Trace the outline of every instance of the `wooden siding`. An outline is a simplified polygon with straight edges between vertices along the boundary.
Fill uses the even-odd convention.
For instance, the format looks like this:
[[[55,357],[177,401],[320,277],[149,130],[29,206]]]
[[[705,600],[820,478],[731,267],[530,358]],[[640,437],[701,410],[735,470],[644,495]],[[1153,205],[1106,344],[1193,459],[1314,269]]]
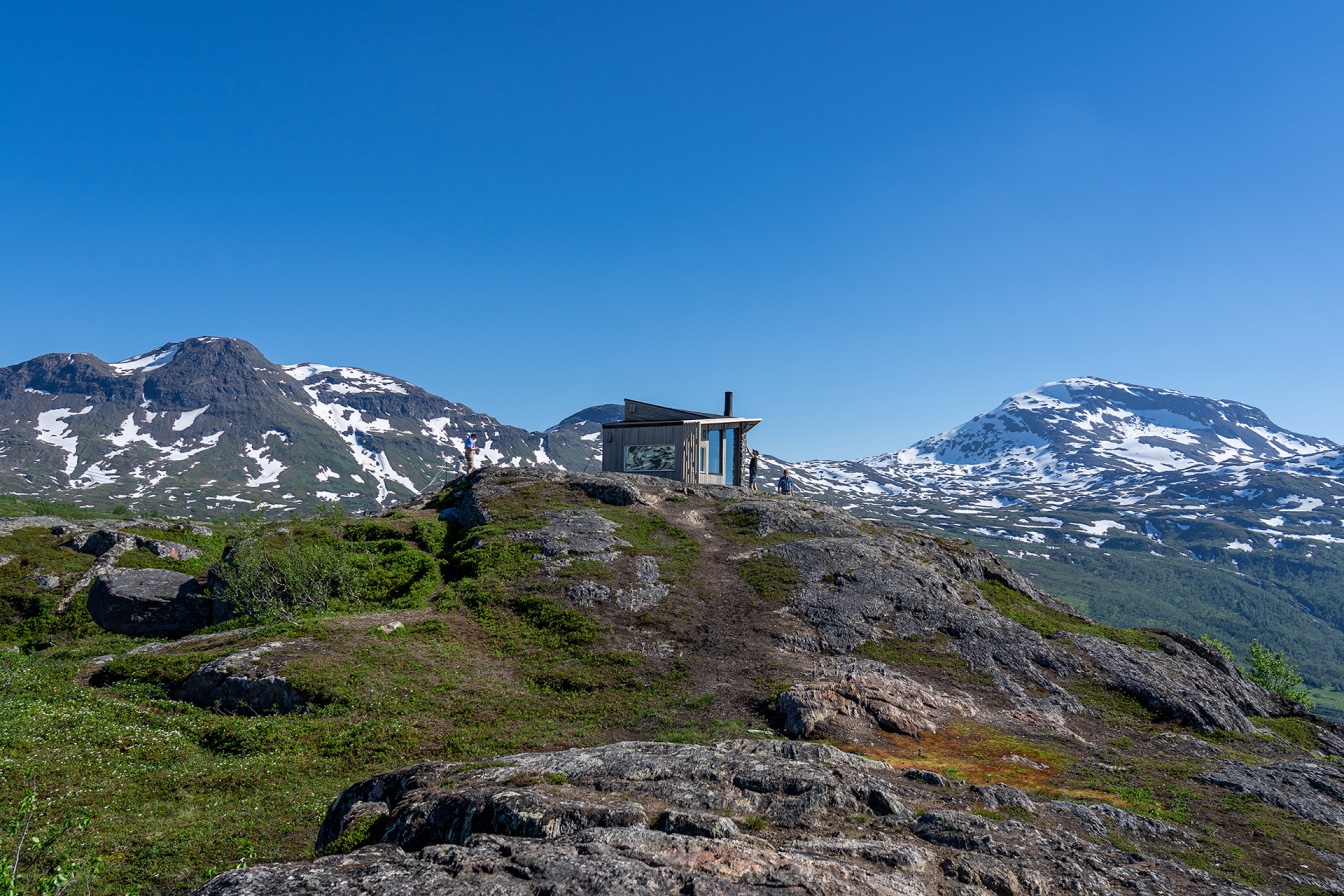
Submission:
[[[672,445],[677,447],[678,455],[674,470],[663,472],[639,471],[644,475],[651,475],[678,480],[683,479],[677,472],[685,469],[683,425],[679,422],[661,425],[611,427],[603,429],[603,472],[626,472],[623,468],[626,446],[651,445]]]
[[[682,475],[682,481],[691,484],[699,483],[699,426],[695,423],[685,423],[683,427],[681,452],[682,450],[683,461],[681,465]]]

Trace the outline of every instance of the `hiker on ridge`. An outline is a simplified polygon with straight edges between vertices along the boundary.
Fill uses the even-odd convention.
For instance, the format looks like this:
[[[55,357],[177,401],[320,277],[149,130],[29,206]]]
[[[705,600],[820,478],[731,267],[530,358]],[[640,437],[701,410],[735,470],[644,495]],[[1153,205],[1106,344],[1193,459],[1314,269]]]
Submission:
[[[466,474],[472,472],[474,468],[474,459],[477,448],[476,433],[470,433],[464,441],[463,447],[465,470]]]
[[[757,491],[756,483],[755,481],[758,474],[759,458],[759,450],[752,449],[749,456],[748,479],[748,488],[752,491]]]
[[[786,495],[792,494],[796,482],[791,478],[790,471],[785,470],[777,484],[779,493]]]

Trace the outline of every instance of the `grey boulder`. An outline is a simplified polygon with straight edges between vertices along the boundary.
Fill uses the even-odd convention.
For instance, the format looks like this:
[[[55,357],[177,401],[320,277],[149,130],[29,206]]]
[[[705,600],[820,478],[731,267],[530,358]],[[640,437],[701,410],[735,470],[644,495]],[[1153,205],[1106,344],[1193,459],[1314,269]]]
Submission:
[[[283,669],[284,649],[295,643],[271,642],[242,650],[204,664],[189,676],[173,693],[173,698],[208,708],[213,707],[225,712],[286,713],[301,708],[305,701],[279,672]]]
[[[70,545],[75,551],[100,557],[116,548],[120,548],[119,554],[135,546],[136,540],[134,536],[124,534],[110,529],[102,528],[76,535],[71,540]]]
[[[180,637],[229,618],[228,605],[205,596],[197,580],[185,574],[159,569],[111,569],[96,578],[89,593],[88,610],[95,623],[107,631],[139,637]]]
[[[136,536],[137,547],[148,551],[158,557],[179,560],[187,560],[196,559],[201,556],[200,551],[181,543],[164,540],[152,539],[141,536]]]

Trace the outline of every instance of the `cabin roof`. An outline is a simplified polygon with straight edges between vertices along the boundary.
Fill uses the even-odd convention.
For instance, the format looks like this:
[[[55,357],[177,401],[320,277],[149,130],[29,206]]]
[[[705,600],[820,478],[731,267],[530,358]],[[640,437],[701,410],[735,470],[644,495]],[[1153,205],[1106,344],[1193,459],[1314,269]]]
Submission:
[[[603,424],[603,428],[680,423],[747,424],[741,428],[747,430],[762,422],[760,418],[727,417],[708,413],[672,408],[626,398],[625,403],[625,420]]]

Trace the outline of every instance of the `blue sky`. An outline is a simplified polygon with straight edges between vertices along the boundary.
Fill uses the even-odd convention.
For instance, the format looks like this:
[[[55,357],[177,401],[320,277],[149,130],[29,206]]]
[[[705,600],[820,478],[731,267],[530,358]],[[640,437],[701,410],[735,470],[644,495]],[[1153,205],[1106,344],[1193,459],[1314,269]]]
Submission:
[[[856,457],[898,448],[989,409],[1009,394],[1064,376],[1092,375],[1254,403],[1288,428],[1344,442],[1340,364],[1344,290],[1344,6],[1337,3],[414,4],[130,3],[11,6],[0,42],[0,365],[52,351],[88,351],[114,361],[192,334],[245,337],[275,361],[351,364],[399,376],[513,424],[540,429],[586,405],[629,397],[712,410],[732,388],[741,413],[767,418],[754,444],[781,457]]]

